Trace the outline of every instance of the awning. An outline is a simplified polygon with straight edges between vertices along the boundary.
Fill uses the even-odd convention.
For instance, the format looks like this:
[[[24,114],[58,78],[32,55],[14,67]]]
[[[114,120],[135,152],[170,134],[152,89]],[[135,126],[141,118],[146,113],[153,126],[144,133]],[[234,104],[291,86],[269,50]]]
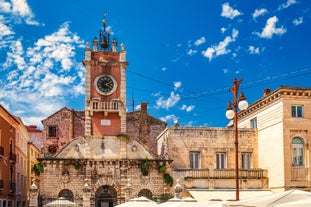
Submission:
[[[214,189],[216,190],[202,189],[188,189],[188,191],[198,202],[213,201],[231,201],[235,200],[236,196],[236,193],[234,189],[232,190],[222,190]],[[251,190],[243,191],[245,190],[240,190],[239,192],[239,196],[240,200],[245,199],[246,199],[262,195],[267,195],[272,194],[274,193],[268,190]]]

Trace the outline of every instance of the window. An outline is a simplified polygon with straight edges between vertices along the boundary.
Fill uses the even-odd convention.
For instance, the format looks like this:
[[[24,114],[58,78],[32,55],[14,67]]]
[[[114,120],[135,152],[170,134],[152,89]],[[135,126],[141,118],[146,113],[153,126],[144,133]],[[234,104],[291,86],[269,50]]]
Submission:
[[[242,154],[242,169],[251,169],[251,153],[245,153],[247,152],[243,153]]]
[[[304,141],[297,137],[292,140],[292,166],[304,166]]]
[[[195,169],[201,168],[200,167],[200,152],[190,152],[190,168]]]
[[[219,169],[225,169],[226,167],[226,153],[217,153],[216,156],[216,168]]]
[[[303,117],[303,106],[291,106],[292,117],[301,118]]]
[[[250,127],[253,128],[257,128],[257,118],[254,118],[250,120]]]
[[[48,137],[56,137],[56,126],[49,126],[48,129]]]

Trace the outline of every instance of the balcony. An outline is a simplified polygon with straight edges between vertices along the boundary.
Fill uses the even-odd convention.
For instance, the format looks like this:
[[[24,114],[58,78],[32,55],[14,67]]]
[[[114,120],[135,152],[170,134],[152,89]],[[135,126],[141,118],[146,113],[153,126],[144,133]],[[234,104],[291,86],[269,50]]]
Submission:
[[[9,156],[9,160],[10,164],[15,164],[16,162],[16,154],[14,153],[10,153]]]
[[[9,193],[15,193],[16,189],[16,183],[10,182],[9,185]]]
[[[46,139],[47,145],[58,146],[58,144],[59,138],[57,137],[47,137]]]
[[[298,167],[292,167],[291,172],[291,180],[294,181],[307,181],[308,179],[308,169],[310,169],[303,166],[298,166],[300,167],[296,166]]]
[[[172,173],[174,177],[178,177],[180,180],[184,180],[186,188],[197,188],[220,189],[231,189],[235,188],[235,169],[177,169],[173,169]],[[240,188],[245,189],[268,189],[268,183],[267,170],[261,169],[239,169]]]
[[[4,147],[0,146],[0,156],[3,156],[4,154]]]
[[[90,104],[91,109],[90,107],[91,112],[94,111],[101,111],[114,112],[118,112],[120,108],[121,110],[122,104],[122,103],[121,99],[114,99],[112,100],[92,100],[91,99]]]

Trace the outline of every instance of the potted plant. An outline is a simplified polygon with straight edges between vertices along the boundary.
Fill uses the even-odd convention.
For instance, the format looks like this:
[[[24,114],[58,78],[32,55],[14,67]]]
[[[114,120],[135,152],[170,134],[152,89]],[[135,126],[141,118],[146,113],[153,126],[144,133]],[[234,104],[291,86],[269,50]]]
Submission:
[[[75,168],[76,169],[78,170],[80,168],[81,164],[79,160],[75,160],[72,164]]]
[[[148,175],[149,163],[149,161],[147,157],[141,164],[141,171],[144,176]]]
[[[32,171],[36,174],[35,175],[39,176],[40,174],[40,173],[44,172],[44,168],[42,164],[42,163],[39,162],[33,165],[35,166],[32,167]]]
[[[159,166],[158,170],[159,168],[159,173],[164,173],[166,171],[167,167],[165,166]]]
[[[130,136],[128,134],[120,133],[120,134],[116,136],[119,138],[126,138],[126,139]]]

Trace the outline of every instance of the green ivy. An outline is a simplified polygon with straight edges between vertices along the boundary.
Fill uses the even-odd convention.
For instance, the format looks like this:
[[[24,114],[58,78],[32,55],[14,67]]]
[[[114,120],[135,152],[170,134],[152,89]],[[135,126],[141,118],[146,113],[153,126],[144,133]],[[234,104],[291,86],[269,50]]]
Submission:
[[[171,174],[165,173],[163,176],[165,183],[169,185],[171,188],[173,184],[173,178],[169,175]]]

